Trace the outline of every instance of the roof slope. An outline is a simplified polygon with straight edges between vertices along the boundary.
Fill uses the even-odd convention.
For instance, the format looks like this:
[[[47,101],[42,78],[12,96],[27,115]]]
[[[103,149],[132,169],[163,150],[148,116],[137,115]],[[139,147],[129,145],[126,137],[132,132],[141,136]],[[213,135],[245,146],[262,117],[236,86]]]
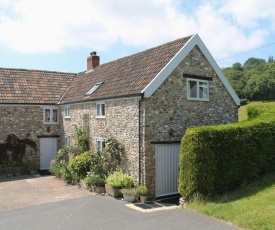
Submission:
[[[28,104],[57,104],[60,98],[71,82],[76,75],[72,73],[54,72],[50,71],[28,70],[20,69],[0,68],[0,103],[7,104],[17,104],[21,103]]]
[[[179,51],[188,41],[192,36],[188,36],[144,51],[133,55],[129,56],[104,64],[98,66],[91,72],[88,71],[79,73],[74,79],[62,99],[61,103],[69,103],[85,101],[111,98],[129,96],[140,95],[142,91]],[[100,82],[104,82],[91,96],[84,96],[95,84]]]

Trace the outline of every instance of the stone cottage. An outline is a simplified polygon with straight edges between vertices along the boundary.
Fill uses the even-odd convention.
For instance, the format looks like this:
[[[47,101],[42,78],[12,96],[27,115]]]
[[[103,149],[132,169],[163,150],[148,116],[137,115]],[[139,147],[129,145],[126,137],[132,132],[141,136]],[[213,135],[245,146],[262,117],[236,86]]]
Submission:
[[[99,149],[104,148],[106,138],[110,136],[114,137],[125,146],[127,172],[135,177],[138,183],[147,184],[152,196],[162,196],[177,193],[178,160],[179,156],[179,143],[187,128],[193,126],[230,123],[238,120],[239,99],[202,41],[198,35],[186,37],[101,65],[99,56],[94,51],[87,59],[87,70],[76,74],[28,70],[0,69],[1,107],[0,115],[2,132],[0,136],[0,140],[5,144],[5,139],[9,133],[14,133],[20,138],[32,139],[38,146],[37,151],[27,147],[33,154],[25,154],[40,161],[41,168],[47,168],[50,159],[55,155],[57,146],[62,147],[69,143],[75,125],[88,127],[90,143]]]

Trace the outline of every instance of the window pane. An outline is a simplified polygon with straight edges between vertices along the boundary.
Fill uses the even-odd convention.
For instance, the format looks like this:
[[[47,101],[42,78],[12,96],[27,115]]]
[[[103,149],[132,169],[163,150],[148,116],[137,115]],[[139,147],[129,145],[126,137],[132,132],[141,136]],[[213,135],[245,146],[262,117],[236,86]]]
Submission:
[[[199,92],[199,97],[201,98],[208,99],[208,95],[207,90],[208,92],[207,88],[200,87]]]
[[[70,107],[65,107],[65,117],[69,117],[70,115]]]
[[[52,122],[57,122],[57,110],[55,109],[53,109],[53,113]]]
[[[96,108],[97,112],[97,116],[100,116],[100,104],[97,104],[96,106],[97,110]]]
[[[195,81],[189,81],[189,97],[196,98],[197,98],[197,82]]]
[[[105,140],[103,140],[102,143],[102,150],[105,149]]]
[[[45,122],[50,122],[50,109],[45,109]]]
[[[105,104],[101,104],[101,115],[104,116],[105,116]]]
[[[101,150],[101,142],[99,141],[97,141],[97,149],[100,150]]]

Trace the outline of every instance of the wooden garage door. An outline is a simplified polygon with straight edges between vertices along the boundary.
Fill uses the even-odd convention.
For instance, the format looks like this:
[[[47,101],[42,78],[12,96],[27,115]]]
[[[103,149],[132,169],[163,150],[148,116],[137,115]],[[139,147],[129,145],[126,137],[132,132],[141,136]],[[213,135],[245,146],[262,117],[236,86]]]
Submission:
[[[56,155],[57,153],[57,138],[41,138],[40,141],[40,168],[41,170],[45,169],[49,169],[51,161]]]
[[[179,193],[178,192],[178,184],[179,166],[180,144],[156,144],[155,149],[156,174],[156,192],[155,196],[157,197],[175,194]]]

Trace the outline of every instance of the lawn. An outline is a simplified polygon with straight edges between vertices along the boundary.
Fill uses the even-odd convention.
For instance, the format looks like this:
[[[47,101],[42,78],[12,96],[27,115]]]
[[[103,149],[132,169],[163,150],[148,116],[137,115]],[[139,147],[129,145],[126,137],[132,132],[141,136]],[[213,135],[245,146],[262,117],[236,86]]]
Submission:
[[[225,194],[207,201],[205,200],[194,199],[194,201],[189,203],[187,206],[188,209],[192,209],[210,216],[230,222],[233,224],[245,229],[258,230],[275,230],[275,173],[266,175],[250,184],[245,185],[237,190]]]

